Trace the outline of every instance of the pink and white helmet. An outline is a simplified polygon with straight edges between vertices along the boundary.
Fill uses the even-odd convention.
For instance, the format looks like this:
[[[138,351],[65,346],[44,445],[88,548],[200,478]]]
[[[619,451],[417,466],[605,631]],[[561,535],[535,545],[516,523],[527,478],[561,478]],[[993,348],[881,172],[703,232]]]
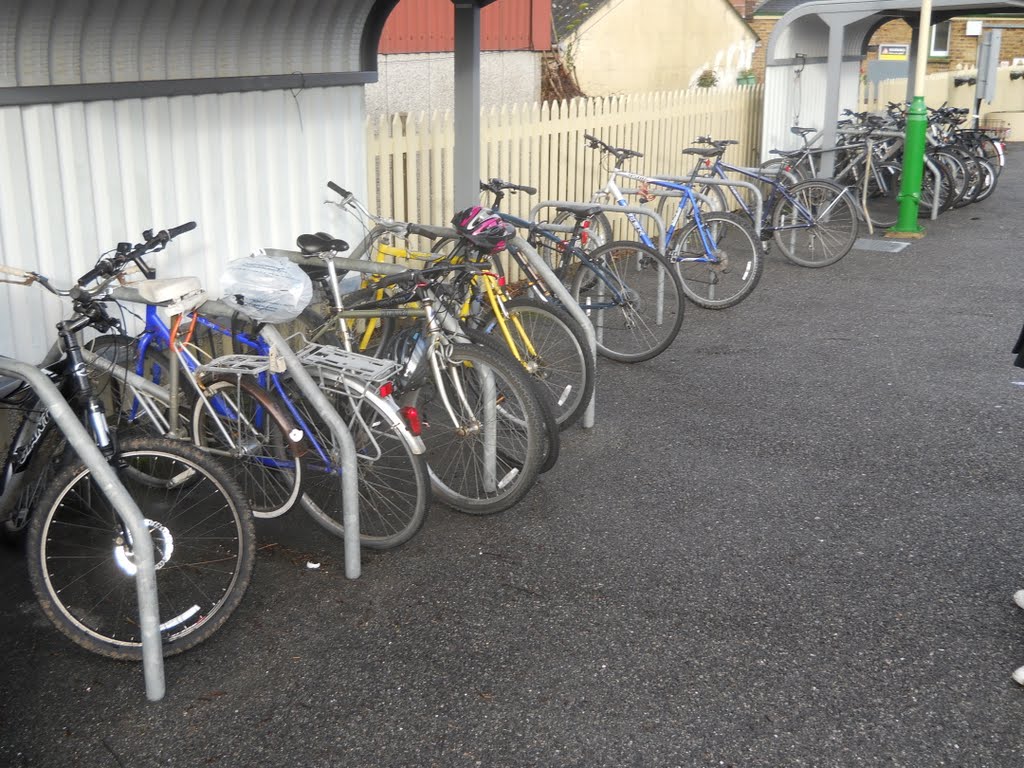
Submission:
[[[515,228],[503,220],[495,213],[489,209],[478,206],[473,206],[455,214],[451,222],[460,233],[483,251],[489,253],[498,253],[506,248],[508,239],[515,235]]]

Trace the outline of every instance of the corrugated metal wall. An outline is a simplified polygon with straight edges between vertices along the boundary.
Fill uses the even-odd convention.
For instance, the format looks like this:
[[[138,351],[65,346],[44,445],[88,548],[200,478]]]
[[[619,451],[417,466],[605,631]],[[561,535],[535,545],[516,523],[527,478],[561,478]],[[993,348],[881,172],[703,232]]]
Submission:
[[[124,239],[136,242],[144,229],[197,221],[199,229],[183,235],[154,260],[164,276],[196,274],[215,291],[225,262],[260,247],[290,247],[301,232],[325,230],[354,241],[359,231],[335,208],[323,205],[329,178],[367,198],[362,87],[337,88],[80,103],[0,108],[0,134],[6,143],[0,155],[0,264],[39,270],[63,287],[93,264],[99,255]],[[41,357],[55,335],[53,327],[67,309],[40,288],[0,285],[0,353],[33,362]]]
[[[154,80],[354,71],[360,70],[360,41],[364,23],[376,0],[219,0],[210,3],[196,0],[89,0],[3,0],[0,4],[0,87]]]
[[[446,52],[454,50],[454,10],[451,0],[401,0],[389,16],[383,31],[378,50],[379,54]],[[481,51],[519,50],[543,51],[551,49],[551,9],[549,0],[498,0],[482,8],[480,21],[481,29]]]

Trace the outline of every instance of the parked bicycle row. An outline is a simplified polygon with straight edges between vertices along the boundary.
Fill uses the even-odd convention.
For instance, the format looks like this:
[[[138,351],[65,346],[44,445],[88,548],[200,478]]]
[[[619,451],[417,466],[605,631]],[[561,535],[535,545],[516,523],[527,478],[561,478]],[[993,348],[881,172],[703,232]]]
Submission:
[[[1000,137],[991,135],[983,129],[963,127],[970,118],[970,110],[944,106],[928,110],[927,143],[918,214],[922,217],[932,216],[933,209],[939,213],[987,199],[994,191],[1006,158]],[[845,110],[843,120],[839,121],[831,180],[849,189],[876,227],[891,227],[897,222],[907,112],[907,104],[889,103],[885,115]],[[820,144],[823,133],[812,128],[795,127],[790,130],[802,139],[803,146],[800,150],[775,152],[781,157],[761,167],[790,175],[795,180],[817,178],[821,172],[821,160],[826,151]]]
[[[683,326],[685,299],[710,310],[734,306],[752,293],[764,268],[766,241],[797,265],[819,268],[840,260],[854,244],[865,209],[840,181],[813,177],[815,151],[791,154],[762,169],[745,169],[722,161],[731,141],[701,137],[685,151],[696,162],[688,178],[670,178],[627,172],[623,164],[642,155],[587,134],[586,143],[609,160],[608,181],[592,202],[555,206],[549,221],[528,221],[501,210],[506,194],[537,192],[529,186],[493,178],[480,185],[488,200],[456,214],[448,228],[396,221],[372,214],[353,194],[330,182],[336,206],[357,219],[367,234],[355,247],[324,232],[298,235],[296,251],[270,251],[231,263],[223,299],[210,301],[196,278],[158,279],[147,260],[195,224],[145,234],[139,244],[121,243],[66,290],[36,272],[3,268],[7,283],[35,284],[72,300],[72,316],[57,326],[58,342],[41,367],[59,384],[147,519],[157,555],[161,624],[166,654],[187,650],[213,633],[239,604],[250,578],[255,551],[253,518],[275,517],[301,507],[331,534],[345,535],[344,485],[353,465],[358,479],[359,544],[376,550],[397,547],[417,534],[434,499],[467,514],[490,514],[512,509],[559,458],[562,430],[583,417],[595,389],[596,369],[590,338],[601,356],[624,364],[648,361],[670,347]],[[119,658],[140,658],[132,537],[28,387],[2,379],[0,401],[21,416],[0,475],[0,517],[6,537],[24,536],[31,582],[47,616],[71,639],[90,650]],[[869,141],[861,166],[851,143],[843,164],[863,192],[891,172]],[[614,239],[608,204],[625,210],[638,240]],[[267,334],[281,323],[300,368],[290,367]],[[301,384],[309,376],[328,400],[311,399]],[[627,207],[631,193],[650,205],[640,211]],[[142,332],[124,335],[132,315],[140,320]],[[743,190],[764,189],[760,209]],[[934,113],[951,124],[962,115],[947,110]],[[431,243],[428,248],[411,249],[412,237]],[[880,131],[865,116],[866,134]],[[976,150],[989,146],[976,134]]]

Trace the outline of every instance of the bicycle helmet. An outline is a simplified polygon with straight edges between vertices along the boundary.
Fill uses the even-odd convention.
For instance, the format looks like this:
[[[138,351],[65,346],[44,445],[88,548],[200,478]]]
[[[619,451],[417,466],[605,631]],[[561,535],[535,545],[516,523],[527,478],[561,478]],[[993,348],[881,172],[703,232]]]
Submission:
[[[514,227],[502,220],[499,216],[489,209],[478,206],[473,206],[456,213],[451,222],[459,232],[482,251],[488,253],[497,253],[507,248],[507,242],[515,233]]]

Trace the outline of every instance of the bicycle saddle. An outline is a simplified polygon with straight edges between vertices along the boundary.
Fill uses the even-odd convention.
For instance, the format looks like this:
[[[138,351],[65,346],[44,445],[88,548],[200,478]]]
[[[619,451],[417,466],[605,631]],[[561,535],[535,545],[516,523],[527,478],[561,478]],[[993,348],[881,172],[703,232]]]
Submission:
[[[603,207],[599,205],[565,205],[556,207],[556,212],[565,212],[573,215],[578,219],[586,219],[595,216],[603,211]]]
[[[802,137],[806,136],[815,132],[816,129],[794,126],[789,129],[791,133]]]
[[[723,154],[724,150],[724,147],[703,148],[697,147],[689,147],[682,150],[683,154],[695,155],[707,158],[717,157]]]
[[[343,252],[348,250],[349,246],[347,242],[343,240],[333,238],[330,234],[322,232],[318,232],[314,234],[305,234],[301,235],[297,238],[296,243],[302,253],[311,256],[326,252]]]

